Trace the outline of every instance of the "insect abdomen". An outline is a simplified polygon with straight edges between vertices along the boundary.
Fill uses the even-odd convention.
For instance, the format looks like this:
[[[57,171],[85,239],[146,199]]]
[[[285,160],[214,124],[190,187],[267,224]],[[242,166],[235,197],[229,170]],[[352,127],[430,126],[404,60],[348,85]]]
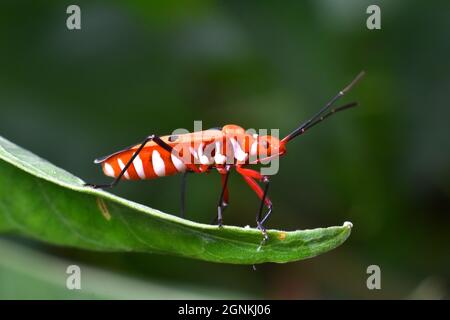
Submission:
[[[138,154],[125,172],[122,178],[129,180],[137,180],[158,178],[158,177],[174,175],[180,172],[184,172],[186,168],[181,161],[164,150],[156,147],[152,148],[145,148]],[[101,163],[104,174],[111,177],[116,178],[124,168],[134,154],[135,150],[127,150],[106,159]]]

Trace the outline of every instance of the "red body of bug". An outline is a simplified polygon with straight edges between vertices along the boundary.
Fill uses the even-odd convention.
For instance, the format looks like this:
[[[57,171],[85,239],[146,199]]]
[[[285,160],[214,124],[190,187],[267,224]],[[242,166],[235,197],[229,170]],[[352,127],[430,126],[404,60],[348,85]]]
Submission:
[[[228,202],[228,194],[227,183],[230,169],[234,167],[261,200],[261,206],[256,219],[258,227],[263,233],[264,239],[268,237],[263,224],[270,215],[273,206],[267,195],[269,179],[258,171],[246,168],[250,165],[254,165],[286,153],[286,145],[289,141],[305,132],[326,118],[337,112],[353,107],[357,103],[351,103],[332,110],[331,106],[342,96],[364,75],[362,71],[348,86],[341,91],[315,115],[301,125],[282,140],[272,136],[259,136],[255,134],[246,133],[242,127],[235,125],[227,125],[220,129],[213,129],[191,133],[158,137],[154,135],[149,136],[141,143],[97,160],[94,162],[101,164],[105,175],[115,178],[113,183],[105,185],[89,185],[97,188],[112,187],[122,179],[134,180],[143,179],[150,179],[187,172],[203,173],[215,168],[222,177],[222,192],[219,200],[217,221],[220,226],[222,222],[222,213]],[[264,205],[269,209],[263,216],[262,212]],[[184,202],[181,209],[184,213]],[[261,187],[259,183],[263,183],[265,187]]]
[[[285,150],[284,144],[280,144],[279,140],[270,136],[260,136],[246,133],[244,129],[236,125],[226,125],[221,130],[211,129],[203,131],[178,135],[163,136],[159,138],[172,148],[171,153],[153,141],[147,142],[140,152],[133,160],[128,168],[123,174],[122,179],[133,180],[150,179],[178,174],[189,170],[199,173],[208,171],[214,168],[223,173],[227,165],[240,166],[259,163],[261,159],[284,154]],[[104,174],[116,179],[138,149],[140,144],[131,147],[95,161],[101,164]],[[188,157],[184,154],[188,152]]]

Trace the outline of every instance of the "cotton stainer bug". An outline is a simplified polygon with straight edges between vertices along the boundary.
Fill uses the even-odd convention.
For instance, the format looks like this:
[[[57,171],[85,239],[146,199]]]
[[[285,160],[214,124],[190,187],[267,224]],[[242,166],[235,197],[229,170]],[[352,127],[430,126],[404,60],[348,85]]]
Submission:
[[[131,180],[150,179],[183,173],[182,196],[182,215],[184,215],[184,189],[186,173],[190,172],[199,173],[208,172],[212,169],[216,169],[221,176],[222,188],[218,203],[217,224],[222,227],[222,214],[228,203],[228,190],[227,185],[230,171],[233,167],[262,201],[256,217],[257,228],[261,230],[265,242],[268,238],[264,223],[272,213],[272,203],[268,196],[269,178],[257,171],[247,167],[251,165],[255,165],[286,153],[286,144],[294,138],[303,134],[308,130],[325,119],[338,112],[356,106],[354,102],[333,109],[334,103],[343,96],[360,80],[365,72],[361,72],[354,80],[336,95],[318,112],[281,140],[273,136],[259,136],[255,134],[246,133],[242,127],[235,125],[226,125],[221,128],[177,135],[159,136],[153,134],[145,138],[143,142],[94,161],[101,165],[105,175],[115,178],[110,184],[98,185],[86,184],[95,188],[107,188],[115,186],[122,179]],[[263,214],[263,207],[267,207],[267,211]]]

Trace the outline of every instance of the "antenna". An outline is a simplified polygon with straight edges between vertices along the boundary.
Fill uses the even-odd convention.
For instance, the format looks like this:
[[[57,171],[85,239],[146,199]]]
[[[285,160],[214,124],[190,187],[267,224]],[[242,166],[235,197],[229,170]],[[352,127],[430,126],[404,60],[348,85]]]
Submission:
[[[305,130],[310,128],[324,119],[328,117],[333,113],[347,109],[351,107],[356,106],[356,103],[346,105],[337,109],[333,109],[328,113],[324,117],[323,114],[331,108],[335,102],[345,95],[349,91],[350,91],[357,82],[364,76],[365,72],[361,71],[353,80],[350,84],[349,84],[330,100],[327,104],[308,120],[302,124],[296,129],[283,139],[282,140],[283,143],[286,143],[299,135],[301,135]]]

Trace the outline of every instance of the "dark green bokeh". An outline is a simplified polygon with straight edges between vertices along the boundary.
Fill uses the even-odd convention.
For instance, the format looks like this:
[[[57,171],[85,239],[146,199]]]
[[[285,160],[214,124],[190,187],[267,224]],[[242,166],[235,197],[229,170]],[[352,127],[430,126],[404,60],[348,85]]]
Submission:
[[[367,298],[448,297],[450,258],[448,254],[450,200],[449,196],[450,166],[448,93],[450,88],[450,24],[448,5],[405,1],[375,1],[382,9],[382,30],[371,31],[366,28],[366,8],[372,1],[318,1],[266,2],[197,0],[187,5],[180,1],[76,1],[82,11],[82,31],[68,31],[65,25],[67,2],[38,1],[2,2],[0,7],[0,134],[88,181],[106,181],[93,159],[140,140],[149,133],[166,134],[177,128],[192,129],[194,120],[202,120],[206,128],[234,122],[246,128],[279,128],[283,136],[317,110],[363,68],[368,75],[344,101],[359,100],[361,107],[338,115],[289,145],[287,156],[281,160],[280,173],[272,179],[271,194],[275,213],[267,225],[274,228],[295,229],[334,225],[350,220],[355,226],[351,237],[341,248],[317,258],[287,265],[263,265],[256,272],[245,266],[218,265],[158,255],[100,254],[38,246],[40,250],[124,274],[136,275],[148,280],[229,290],[250,296],[276,298]],[[123,183],[113,192],[167,212],[178,213],[180,177],[170,177],[152,181]],[[191,176],[188,193],[188,214],[194,221],[209,222],[214,214],[220,187],[218,174]],[[226,223],[240,225],[252,224],[259,202],[236,174],[231,179],[231,205],[226,214]],[[382,290],[375,292],[366,289],[366,267],[372,264],[380,265],[382,272]]]

